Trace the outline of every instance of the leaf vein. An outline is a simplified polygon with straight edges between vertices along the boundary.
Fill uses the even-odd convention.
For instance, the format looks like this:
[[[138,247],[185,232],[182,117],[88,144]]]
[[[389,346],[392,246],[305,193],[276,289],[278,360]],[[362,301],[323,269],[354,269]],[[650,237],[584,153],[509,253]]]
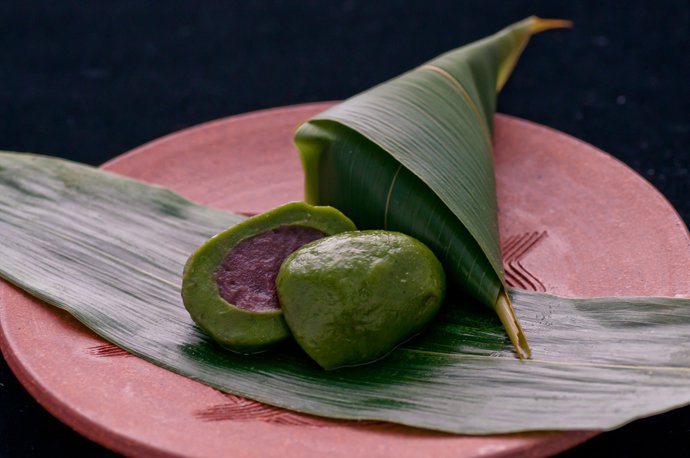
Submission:
[[[513,357],[482,355],[477,355],[461,353],[452,353],[411,348],[401,347],[399,350],[406,352],[424,354],[434,356],[443,356],[452,357],[460,359],[487,360],[495,361],[516,362],[522,364],[538,364],[553,365],[573,367],[584,367],[610,369],[625,369],[651,371],[690,373],[690,367],[657,366],[604,363],[575,362],[542,360],[536,359],[518,359]]]

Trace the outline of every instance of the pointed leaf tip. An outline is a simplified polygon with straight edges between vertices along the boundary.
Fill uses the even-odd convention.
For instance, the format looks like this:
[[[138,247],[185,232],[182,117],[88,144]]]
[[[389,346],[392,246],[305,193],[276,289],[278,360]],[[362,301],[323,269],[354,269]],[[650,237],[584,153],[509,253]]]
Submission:
[[[536,34],[548,30],[562,28],[573,28],[573,22],[569,20],[555,19],[545,19],[534,16],[530,18],[531,23],[530,28],[530,34]]]
[[[504,62],[499,66],[496,88],[496,92],[500,92],[507,81],[525,47],[531,36],[544,31],[561,28],[571,28],[573,25],[572,21],[559,19],[545,19],[535,16],[531,16],[500,31],[497,35],[508,33],[513,34],[516,40],[513,44],[512,49],[505,57]]]

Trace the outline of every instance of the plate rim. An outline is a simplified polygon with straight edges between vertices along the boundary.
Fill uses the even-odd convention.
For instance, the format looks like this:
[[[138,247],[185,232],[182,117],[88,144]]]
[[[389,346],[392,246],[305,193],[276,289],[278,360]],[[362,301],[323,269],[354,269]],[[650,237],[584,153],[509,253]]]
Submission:
[[[164,452],[150,445],[106,428],[107,434],[102,431],[102,425],[79,413],[69,405],[60,408],[61,404],[60,399],[52,392],[43,389],[33,377],[28,369],[23,366],[7,340],[2,326],[0,326],[0,349],[13,372],[30,394],[49,412],[84,436],[108,448],[119,452],[140,454],[150,456],[184,456]],[[146,150],[177,139],[191,132],[197,132],[209,129],[214,129],[230,121],[243,120],[279,114],[283,112],[305,109],[325,108],[334,103],[329,101],[270,108],[221,118],[185,128],[168,134],[132,149],[102,164],[102,168],[108,169]],[[690,234],[678,212],[654,186],[620,160],[588,143],[557,130],[531,121],[507,115],[497,114],[497,116],[511,119],[541,128],[561,136],[565,136],[590,148],[623,166],[631,172],[655,194],[657,198],[685,228],[685,235],[690,247]],[[558,447],[551,450],[545,448],[534,451],[540,453],[556,453],[576,445],[598,434],[599,431],[562,431],[555,434],[559,436],[570,435],[573,439],[564,447]],[[9,285],[18,295],[31,296],[8,283],[3,282],[2,286]],[[68,315],[63,310],[59,312]]]

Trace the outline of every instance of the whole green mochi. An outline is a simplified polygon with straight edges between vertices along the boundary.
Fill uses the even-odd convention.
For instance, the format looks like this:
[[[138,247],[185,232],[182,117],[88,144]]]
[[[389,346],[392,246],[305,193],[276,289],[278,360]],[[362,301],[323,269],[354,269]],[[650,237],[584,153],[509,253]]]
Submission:
[[[286,322],[296,340],[309,356],[325,369],[357,365],[380,359],[402,342],[421,330],[439,310],[445,294],[445,275],[440,263],[430,249],[417,240],[402,233],[373,230],[346,232],[317,240],[301,247],[285,259],[276,278],[277,291]]]

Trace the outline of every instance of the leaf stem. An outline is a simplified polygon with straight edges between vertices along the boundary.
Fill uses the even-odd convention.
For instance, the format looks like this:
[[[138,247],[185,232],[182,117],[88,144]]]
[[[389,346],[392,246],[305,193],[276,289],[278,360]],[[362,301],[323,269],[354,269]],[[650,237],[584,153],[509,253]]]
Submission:
[[[531,350],[528,343],[505,289],[503,289],[497,298],[495,308],[499,318],[505,329],[516,351],[518,358],[523,359],[527,359],[531,358]]]

